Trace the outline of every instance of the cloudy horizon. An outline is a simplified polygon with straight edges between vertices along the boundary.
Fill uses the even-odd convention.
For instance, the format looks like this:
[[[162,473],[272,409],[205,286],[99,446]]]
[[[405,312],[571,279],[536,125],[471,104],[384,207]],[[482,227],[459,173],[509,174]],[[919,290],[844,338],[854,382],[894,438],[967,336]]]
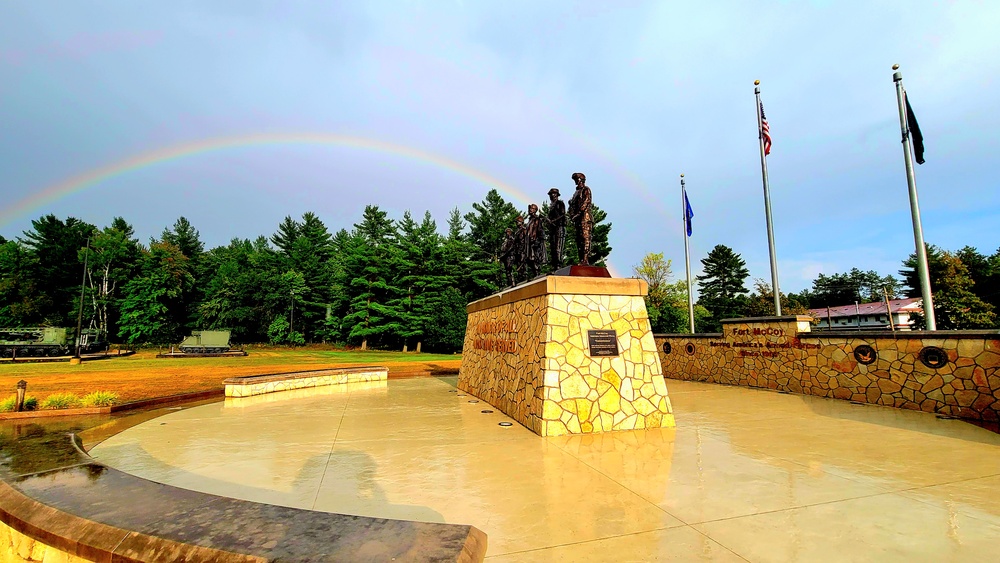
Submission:
[[[41,215],[73,216],[103,227],[120,214],[145,242],[185,215],[200,232],[207,248],[274,232],[282,218],[315,211],[332,231],[359,223],[364,205],[377,204],[396,218],[429,210],[442,230],[451,208],[467,212],[493,186],[522,210],[555,186],[569,197],[572,172],[585,172],[596,204],[609,213],[613,268],[624,276],[650,251],[672,260],[675,280],[685,275],[679,179],[684,172],[694,213],[691,247],[693,274],[712,247],[724,243],[745,257],[752,276],[770,281],[752,81],[759,78],[773,142],[768,162],[780,285],[786,293],[809,288],[814,277],[857,268],[895,275],[914,248],[891,65],[898,62],[925,139],[927,163],[915,169],[926,241],[952,251],[969,244],[990,255],[1000,245],[995,234],[1000,205],[995,159],[999,116],[994,112],[1000,48],[1000,4],[981,2],[732,2],[705,3],[629,2],[613,8],[590,3],[466,2],[347,3],[189,2],[162,4],[6,3],[0,10],[0,233],[14,239]]]

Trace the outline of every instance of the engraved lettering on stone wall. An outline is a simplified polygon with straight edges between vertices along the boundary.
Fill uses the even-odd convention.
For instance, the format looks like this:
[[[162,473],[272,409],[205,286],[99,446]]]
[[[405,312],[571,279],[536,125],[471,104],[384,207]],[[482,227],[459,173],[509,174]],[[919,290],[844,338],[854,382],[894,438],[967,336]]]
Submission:
[[[518,353],[518,348],[516,339],[510,337],[512,333],[517,333],[517,324],[515,319],[504,319],[495,321],[484,321],[477,324],[475,328],[477,336],[472,343],[474,349],[507,353]]]

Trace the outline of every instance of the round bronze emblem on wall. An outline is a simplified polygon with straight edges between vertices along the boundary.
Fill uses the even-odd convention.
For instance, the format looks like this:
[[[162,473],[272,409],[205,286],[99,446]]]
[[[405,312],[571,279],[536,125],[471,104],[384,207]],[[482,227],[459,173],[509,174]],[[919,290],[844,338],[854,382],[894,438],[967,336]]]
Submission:
[[[687,343],[685,346],[685,350],[688,355],[692,355],[695,353],[696,349],[695,345],[692,343]]]
[[[671,344],[670,343],[665,341],[662,346],[662,350],[664,354],[670,354],[672,350]]]
[[[919,358],[924,365],[931,368],[936,369],[943,367],[948,363],[948,357],[946,352],[941,348],[933,346],[928,346],[923,348],[922,348],[919,354]]]
[[[853,354],[858,363],[865,365],[873,364],[877,359],[877,354],[873,347],[865,343],[854,348]]]

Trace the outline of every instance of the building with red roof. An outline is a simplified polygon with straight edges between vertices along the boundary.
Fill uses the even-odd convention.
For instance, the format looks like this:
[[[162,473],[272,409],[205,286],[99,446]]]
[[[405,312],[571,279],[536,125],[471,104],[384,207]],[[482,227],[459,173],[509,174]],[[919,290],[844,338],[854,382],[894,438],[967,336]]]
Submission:
[[[922,298],[913,298],[888,300],[889,309],[887,313],[886,302],[860,303],[824,308],[810,309],[807,313],[817,320],[818,324],[814,325],[814,330],[877,330],[881,329],[910,330],[910,315],[915,312],[922,313]]]

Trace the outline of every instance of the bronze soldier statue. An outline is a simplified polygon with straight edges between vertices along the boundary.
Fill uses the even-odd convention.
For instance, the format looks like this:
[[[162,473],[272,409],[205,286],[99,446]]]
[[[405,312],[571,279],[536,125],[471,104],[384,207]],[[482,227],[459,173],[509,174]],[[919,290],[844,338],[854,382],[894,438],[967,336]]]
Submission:
[[[512,288],[515,284],[515,277],[517,257],[517,247],[515,234],[510,227],[505,230],[505,237],[501,247],[500,258],[504,268],[504,275],[508,286]]]
[[[525,241],[525,264],[529,280],[539,274],[541,270],[541,266],[545,261],[545,250],[544,233],[542,225],[542,219],[538,214],[538,206],[535,204],[530,204],[528,210],[528,217],[525,229],[526,234]]]
[[[593,220],[591,208],[592,204],[592,196],[590,188],[585,184],[586,178],[584,174],[578,172],[572,174],[572,179],[576,184],[576,190],[569,202],[569,216],[575,225],[576,242],[579,255],[578,265],[589,265]]]
[[[522,275],[525,269],[525,263],[526,257],[525,248],[527,235],[523,216],[519,215],[515,219],[515,227],[513,235],[512,248],[512,258],[513,270],[514,286],[523,279]]]
[[[564,257],[566,216],[566,207],[563,201],[559,199],[560,193],[557,188],[551,188],[548,193],[550,201],[547,220],[549,228],[548,232],[550,248],[550,264],[553,270],[558,270],[562,265]]]

